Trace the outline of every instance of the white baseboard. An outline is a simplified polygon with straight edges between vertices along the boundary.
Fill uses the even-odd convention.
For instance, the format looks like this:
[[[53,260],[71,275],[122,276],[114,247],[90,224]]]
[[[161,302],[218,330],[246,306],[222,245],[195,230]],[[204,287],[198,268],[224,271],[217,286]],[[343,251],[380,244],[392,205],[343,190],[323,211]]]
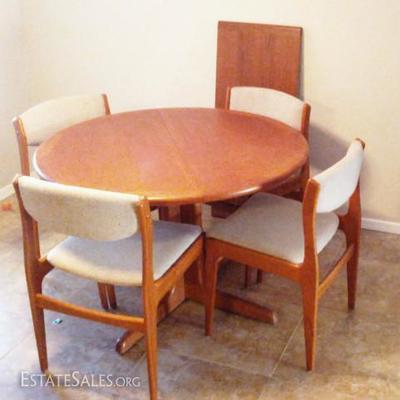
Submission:
[[[1,188],[0,189],[0,201],[5,199],[10,196],[14,193],[14,190],[12,184],[9,184]]]
[[[362,229],[373,230],[387,233],[400,234],[400,223],[396,222],[387,221],[378,219],[366,218],[362,218]]]

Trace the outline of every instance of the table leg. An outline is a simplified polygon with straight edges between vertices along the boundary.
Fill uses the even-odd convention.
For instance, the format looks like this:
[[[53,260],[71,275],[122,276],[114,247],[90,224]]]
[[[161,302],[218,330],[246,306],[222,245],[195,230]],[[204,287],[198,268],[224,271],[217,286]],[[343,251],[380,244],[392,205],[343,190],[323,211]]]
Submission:
[[[245,317],[274,325],[277,321],[277,316],[275,312],[268,308],[240,298],[236,296],[217,289],[215,306],[219,309]],[[186,298],[196,302],[203,303],[203,299],[204,293],[198,285],[189,284],[185,283],[185,292]]]
[[[162,220],[167,221],[180,222],[180,211],[179,206],[172,206],[168,207],[160,207],[158,208],[159,214],[159,219]]]
[[[185,290],[183,280],[181,280],[173,290],[167,294],[164,298],[160,303],[158,309],[158,322],[162,321],[166,316],[176,309],[179,305],[183,303],[185,299]],[[123,335],[119,338],[116,344],[116,351],[121,355],[125,354],[129,350],[144,337],[144,333],[139,331],[125,331]]]
[[[202,227],[202,205],[200,204],[196,204],[192,205],[184,205],[180,207],[180,221],[184,223],[186,223],[198,225]]]
[[[158,311],[158,321],[160,321],[187,299],[197,302],[203,303],[204,290],[202,285],[201,268],[202,259],[195,263],[187,270],[184,278],[178,282],[174,290],[171,291],[160,304]],[[277,320],[276,313],[271,309],[218,290],[216,298],[216,307],[228,312],[234,313],[242,316],[271,324],[275,324]],[[160,220],[172,220],[178,222],[179,220],[184,223],[193,223],[201,226],[201,204],[180,206],[180,210],[176,207],[165,207],[159,209]],[[119,339],[116,346],[116,350],[120,355],[124,354],[134,345],[143,338],[144,333],[136,331],[126,331]]]
[[[216,301],[216,307],[225,311],[237,314],[249,318],[272,324],[277,323],[277,316],[275,312],[268,308],[240,298],[231,294],[226,293],[220,290],[217,290]],[[204,290],[203,289],[200,270],[202,259],[200,262],[193,265],[185,274],[185,297],[190,300],[203,303]],[[201,225],[201,205],[190,205],[188,206],[181,206],[181,221]]]

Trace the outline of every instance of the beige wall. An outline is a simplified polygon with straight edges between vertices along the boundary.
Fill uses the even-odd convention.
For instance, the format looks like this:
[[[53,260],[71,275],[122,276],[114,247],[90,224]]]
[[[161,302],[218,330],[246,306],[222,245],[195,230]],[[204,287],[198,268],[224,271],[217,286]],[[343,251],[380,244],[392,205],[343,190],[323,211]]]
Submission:
[[[20,1],[2,1],[0,5],[0,189],[9,182],[18,170],[19,161],[18,158],[16,141],[11,122],[16,113],[22,111],[27,102],[24,85],[27,74],[25,68],[23,45],[23,29],[21,7]]]
[[[367,157],[363,178],[364,216],[400,222],[400,158],[397,154],[400,142],[400,78],[400,54],[398,41],[400,36],[400,2],[396,0],[269,0],[150,0],[144,1],[122,0],[25,0],[26,48],[29,55],[29,67],[32,75],[29,97],[30,104],[55,96],[87,92],[106,92],[110,94],[113,111],[162,106],[212,106],[214,95],[217,20],[231,20],[303,26],[304,30],[304,54],[303,97],[312,104],[312,159],[315,166],[322,169],[337,159],[352,138],[359,136],[367,142]]]

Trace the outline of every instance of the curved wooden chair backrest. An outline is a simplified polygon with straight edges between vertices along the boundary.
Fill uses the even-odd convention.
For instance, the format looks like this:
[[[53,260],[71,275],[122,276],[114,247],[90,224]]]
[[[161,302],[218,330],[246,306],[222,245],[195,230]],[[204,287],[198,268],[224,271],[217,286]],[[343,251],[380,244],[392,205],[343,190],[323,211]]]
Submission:
[[[272,89],[259,87],[238,86],[227,89],[226,108],[232,110],[248,112],[263,115],[278,120],[300,131],[307,137],[310,112],[310,106],[306,103],[296,97],[280,91]]]
[[[54,99],[43,102],[29,109],[14,119],[13,122],[17,137],[20,155],[21,171],[22,175],[30,175],[30,170],[29,155],[28,146],[37,146],[56,132],[75,124],[91,119],[105,115],[110,114],[110,110],[107,96],[103,94],[97,95],[88,95],[68,96]]]
[[[364,144],[359,140],[355,140],[349,147],[345,156],[339,161],[332,166],[312,178],[315,181],[319,183],[319,190],[316,213],[325,213],[333,211],[337,209],[348,201],[356,189],[360,176],[364,153]]]
[[[140,204],[145,201],[141,196],[72,186],[49,182],[28,176],[20,176],[15,179],[20,195],[24,210],[39,224],[43,225],[55,232],[92,240],[111,241],[123,239],[133,235],[139,228],[139,223],[137,215],[137,209]]]

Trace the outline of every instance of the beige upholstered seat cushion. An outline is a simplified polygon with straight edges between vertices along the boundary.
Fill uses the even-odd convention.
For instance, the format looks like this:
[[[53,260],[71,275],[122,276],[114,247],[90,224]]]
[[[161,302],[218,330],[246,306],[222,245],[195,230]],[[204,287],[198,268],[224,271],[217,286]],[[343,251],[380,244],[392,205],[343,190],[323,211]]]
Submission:
[[[142,246],[140,233],[137,233],[128,238],[115,241],[100,241],[69,237],[51,250],[47,256],[48,261],[55,267],[80,276],[100,282],[124,286],[140,286],[142,282]],[[161,221],[155,221],[153,225],[154,238],[153,245],[153,267],[154,279],[159,279],[179,258],[198,237],[201,233],[201,228],[195,225],[183,224]]]
[[[208,237],[218,239],[283,259],[298,264],[304,261],[304,241],[302,211],[302,203],[267,193],[258,193],[245,202],[239,209],[226,219],[214,224],[207,233]],[[317,235],[316,240],[318,252],[322,251],[337,231],[339,223],[338,217],[333,213],[317,214]]]

